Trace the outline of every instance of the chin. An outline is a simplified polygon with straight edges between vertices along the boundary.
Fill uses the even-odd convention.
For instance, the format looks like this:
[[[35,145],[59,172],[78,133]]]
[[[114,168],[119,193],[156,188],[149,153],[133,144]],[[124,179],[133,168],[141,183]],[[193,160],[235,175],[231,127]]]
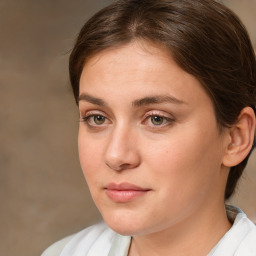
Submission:
[[[113,225],[106,223],[109,227],[117,233],[124,236],[129,236],[142,235],[144,234],[143,229],[142,229],[139,227],[134,227],[128,224],[119,223],[119,225]]]
[[[131,216],[133,215],[123,213],[122,215],[118,214],[116,214],[102,215],[105,222],[110,228],[119,234],[126,236],[130,236],[139,235],[144,233],[146,228],[142,221],[139,220],[138,216]]]

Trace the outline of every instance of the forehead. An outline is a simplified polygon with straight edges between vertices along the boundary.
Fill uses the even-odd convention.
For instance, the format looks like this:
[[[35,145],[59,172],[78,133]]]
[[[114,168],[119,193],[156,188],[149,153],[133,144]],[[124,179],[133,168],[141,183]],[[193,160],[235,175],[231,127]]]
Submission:
[[[92,56],[87,60],[85,65],[83,69],[83,73],[90,68],[96,65],[99,67],[99,65],[105,65],[105,71],[117,72],[128,65],[133,63],[134,70],[141,70],[145,64],[149,67],[155,68],[155,64],[160,61],[171,62],[173,61],[170,53],[163,46],[151,43],[151,42],[139,40],[135,40],[130,43],[122,45],[115,47],[108,48],[97,53]],[[120,65],[119,68],[115,65]],[[114,70],[112,68],[114,64]]]
[[[89,59],[83,69],[80,81],[80,93],[88,93],[93,95],[97,94],[107,98],[110,94],[125,99],[130,97],[134,100],[134,96],[141,98],[154,94],[169,95],[181,100],[189,102],[197,102],[199,98],[210,100],[199,81],[193,76],[189,74],[178,66],[168,51],[162,47],[157,46],[146,42],[137,41],[126,45],[115,48],[108,49],[100,52]]]
[[[112,78],[113,75],[118,75],[114,78],[117,79],[124,77],[127,79],[129,74],[131,79],[150,73],[148,80],[152,80],[154,78],[158,80],[171,78],[167,74],[171,72],[171,75],[175,80],[176,72],[179,77],[184,76],[191,76],[192,79],[196,79],[180,68],[173,59],[169,51],[162,46],[145,41],[134,41],[128,44],[113,48],[109,48],[94,55],[88,59],[82,71],[80,82],[87,78],[87,80],[92,78],[96,80],[104,78]],[[164,77],[158,76],[162,73],[168,71]],[[96,72],[99,76],[94,76]],[[142,77],[144,80],[148,77]]]

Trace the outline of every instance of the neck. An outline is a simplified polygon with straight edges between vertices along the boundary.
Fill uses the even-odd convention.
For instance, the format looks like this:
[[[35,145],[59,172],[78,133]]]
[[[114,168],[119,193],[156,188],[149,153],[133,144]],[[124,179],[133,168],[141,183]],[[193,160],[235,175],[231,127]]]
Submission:
[[[184,255],[194,256],[207,255],[229,229],[230,229],[231,225],[228,220],[225,209],[224,202],[216,207],[215,203],[209,201],[208,205],[204,205],[204,208],[189,216],[184,221],[162,231],[147,235],[133,237],[129,253],[129,256],[174,255],[186,256]]]

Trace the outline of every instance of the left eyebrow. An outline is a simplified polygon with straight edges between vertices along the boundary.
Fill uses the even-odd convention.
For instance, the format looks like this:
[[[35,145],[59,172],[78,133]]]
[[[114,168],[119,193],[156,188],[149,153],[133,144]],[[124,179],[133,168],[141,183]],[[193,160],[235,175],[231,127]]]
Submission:
[[[172,96],[168,96],[164,95],[163,96],[159,95],[161,96],[152,96],[146,97],[133,101],[132,104],[135,107],[139,107],[154,104],[168,103],[177,104],[186,104],[183,101],[176,98]]]

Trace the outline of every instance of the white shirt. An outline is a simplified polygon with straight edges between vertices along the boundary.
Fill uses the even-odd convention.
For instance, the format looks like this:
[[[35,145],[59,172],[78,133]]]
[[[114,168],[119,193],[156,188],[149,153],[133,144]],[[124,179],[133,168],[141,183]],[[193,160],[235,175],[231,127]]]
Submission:
[[[103,222],[87,228],[72,236],[64,239],[54,244],[45,251],[41,256],[127,256],[131,240],[131,236],[123,236],[118,234],[106,226]],[[228,218],[233,222],[231,229],[226,233],[218,243],[210,252],[207,256],[256,256],[256,227],[239,208],[231,206],[226,206]]]

